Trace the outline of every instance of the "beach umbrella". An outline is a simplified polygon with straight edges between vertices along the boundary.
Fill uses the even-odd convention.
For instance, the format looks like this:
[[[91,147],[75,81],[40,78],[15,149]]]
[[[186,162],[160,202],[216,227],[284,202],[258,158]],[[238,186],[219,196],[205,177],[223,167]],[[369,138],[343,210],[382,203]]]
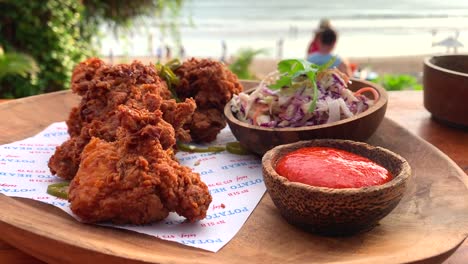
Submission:
[[[464,47],[464,45],[459,41],[455,38],[453,37],[449,37],[441,41],[435,43],[434,42],[432,46],[443,46],[449,48],[453,48]]]
[[[447,48],[447,52],[449,52],[450,48],[453,48],[454,53],[457,53],[457,49],[460,47],[464,47],[464,46],[461,42],[457,40],[458,35],[457,33],[455,37],[452,37],[452,36],[438,42],[433,43],[432,47],[437,46],[442,46]]]

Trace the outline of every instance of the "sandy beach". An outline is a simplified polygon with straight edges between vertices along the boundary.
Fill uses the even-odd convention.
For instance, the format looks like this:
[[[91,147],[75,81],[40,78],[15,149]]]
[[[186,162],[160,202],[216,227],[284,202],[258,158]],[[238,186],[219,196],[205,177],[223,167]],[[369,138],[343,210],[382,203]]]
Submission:
[[[371,1],[349,1],[341,0],[320,2],[305,0],[286,2],[278,0],[259,0],[254,2],[245,0],[229,1],[197,0],[187,4],[181,12],[181,22],[189,18],[192,23],[181,23],[178,42],[167,35],[161,34],[155,23],[143,23],[132,27],[133,34],[120,38],[109,29],[103,28],[103,38],[100,43],[99,55],[127,56],[126,63],[135,58],[145,61],[156,61],[156,54],[164,58],[168,52],[173,56],[182,53],[188,56],[215,58],[229,57],[228,63],[243,49],[261,50],[265,52],[256,58],[251,67],[252,72],[259,78],[274,70],[279,57],[284,58],[304,58],[307,48],[321,19],[327,18],[339,36],[333,53],[345,58],[358,67],[381,75],[388,74],[409,74],[419,78],[423,69],[423,58],[446,52],[449,46],[458,45],[458,52],[468,52],[468,0],[453,0],[449,1],[427,0],[422,4],[415,0]],[[458,44],[444,44],[448,39]]]
[[[423,69],[423,60],[431,55],[426,56],[412,56],[390,57],[380,57],[358,58],[353,58],[347,59],[352,63],[356,64],[358,68],[375,72],[380,75],[387,74],[408,74],[416,76],[420,76]],[[252,64],[251,70],[260,78],[266,74],[276,69],[276,64],[278,60],[272,59],[256,59]]]
[[[363,69],[377,73],[378,75],[391,74],[409,74],[418,77],[422,76],[423,64],[424,59],[432,55],[418,55],[416,56],[383,57],[355,58],[347,59],[352,63],[356,64],[358,68]],[[275,70],[278,59],[268,58],[255,58],[251,65],[251,71],[255,74],[258,79],[260,79],[270,72]],[[135,60],[139,60],[145,63],[156,62],[157,58],[145,56],[146,57],[116,57],[113,59],[113,63],[128,62]],[[230,58],[228,62],[232,61],[236,58]],[[109,62],[109,57],[105,59]]]

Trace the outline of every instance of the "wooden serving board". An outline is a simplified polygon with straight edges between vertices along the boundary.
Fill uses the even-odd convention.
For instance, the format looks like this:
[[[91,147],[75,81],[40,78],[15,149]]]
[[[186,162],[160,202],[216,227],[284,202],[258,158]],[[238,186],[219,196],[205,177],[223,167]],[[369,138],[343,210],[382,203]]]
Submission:
[[[49,263],[241,263],[250,262],[273,263],[391,263],[416,262],[430,258],[434,261],[440,261],[458,247],[468,235],[468,196],[466,175],[444,153],[386,118],[369,142],[374,145],[383,146],[405,157],[412,167],[413,173],[408,190],[398,207],[375,228],[369,232],[345,238],[326,238],[307,233],[288,224],[281,217],[267,193],[240,231],[219,253],[212,253],[128,231],[79,223],[61,210],[50,205],[31,200],[0,195],[0,233],[3,239],[23,251]],[[53,122],[65,120],[72,105],[77,104],[77,98],[69,92],[58,92],[0,104],[0,144],[6,143],[32,136]]]

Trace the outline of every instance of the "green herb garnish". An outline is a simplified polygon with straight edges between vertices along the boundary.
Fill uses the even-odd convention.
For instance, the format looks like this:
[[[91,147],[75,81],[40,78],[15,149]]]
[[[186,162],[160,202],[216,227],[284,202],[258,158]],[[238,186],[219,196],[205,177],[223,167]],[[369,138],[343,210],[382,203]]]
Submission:
[[[308,78],[312,85],[313,89],[313,96],[311,104],[309,108],[309,112],[313,112],[316,106],[318,94],[316,79],[317,73],[327,69],[332,65],[336,59],[334,56],[332,59],[325,64],[321,66],[314,64],[302,59],[293,59],[283,60],[278,63],[278,70],[280,74],[280,78],[273,84],[268,87],[273,90],[277,90],[286,87],[293,87],[293,84],[302,76]]]
[[[173,71],[180,67],[181,65],[181,63],[179,59],[173,59],[169,61],[164,65],[168,67]]]
[[[336,57],[332,57],[328,62],[320,66],[319,67],[319,72],[325,70],[329,68],[335,63],[336,59]]]
[[[160,77],[164,79],[166,81],[168,88],[176,102],[181,102],[181,101],[178,97],[176,92],[174,88],[174,86],[178,85],[180,80],[179,79],[177,75],[172,71],[176,69],[180,66],[180,61],[176,59],[168,62],[164,65],[158,62],[155,66],[156,69],[159,73]]]
[[[70,182],[59,182],[61,183],[50,184],[47,188],[47,193],[53,196],[65,199],[68,199],[69,183]]]
[[[193,145],[185,144],[186,143],[177,142],[177,148],[182,151],[189,152],[195,152],[199,153],[210,152],[215,152],[215,153],[224,151],[226,148],[222,146],[210,146],[205,148],[201,147],[197,147]]]
[[[249,150],[241,146],[239,142],[230,142],[226,144],[226,150],[229,152],[233,154],[242,155],[247,155],[251,154]]]
[[[178,150],[188,152],[195,152],[199,153],[208,152],[213,152],[215,153],[225,151],[225,150],[233,154],[242,155],[247,155],[251,154],[251,152],[243,147],[241,146],[239,142],[230,142],[225,145],[227,146],[218,146],[198,147],[193,145],[187,144],[181,142],[177,142],[177,146]]]

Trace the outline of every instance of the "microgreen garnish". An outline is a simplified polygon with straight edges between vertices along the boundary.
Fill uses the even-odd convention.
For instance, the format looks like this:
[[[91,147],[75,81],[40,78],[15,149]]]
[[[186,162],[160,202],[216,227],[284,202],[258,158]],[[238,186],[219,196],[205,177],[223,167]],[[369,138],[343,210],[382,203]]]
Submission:
[[[319,72],[325,70],[329,68],[335,63],[336,59],[336,57],[332,57],[328,62],[324,64],[319,67]]]
[[[313,96],[311,104],[309,108],[309,112],[313,112],[316,106],[318,93],[317,87],[316,80],[317,73],[327,69],[335,62],[336,58],[334,57],[325,64],[321,66],[314,64],[302,59],[293,59],[283,60],[279,62],[277,67],[280,74],[280,78],[273,84],[268,87],[273,90],[277,90],[286,87],[291,87],[294,82],[298,77],[305,76],[309,79],[312,85],[313,89]]]

